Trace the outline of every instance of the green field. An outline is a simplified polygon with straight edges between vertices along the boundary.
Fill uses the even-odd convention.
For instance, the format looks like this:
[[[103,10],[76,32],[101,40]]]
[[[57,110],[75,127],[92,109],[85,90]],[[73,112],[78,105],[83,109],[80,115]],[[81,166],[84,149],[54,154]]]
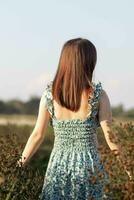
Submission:
[[[29,200],[33,199],[37,199],[42,187],[45,172],[51,151],[53,147],[54,137],[54,131],[51,126],[47,128],[45,138],[43,142],[38,150],[32,158],[25,169],[21,170],[15,167],[16,162],[26,143],[28,138],[32,131],[34,127],[36,120],[37,116],[29,116],[25,115],[21,116],[15,115],[0,115],[0,145],[1,149],[0,158],[0,200],[18,200],[25,199]],[[109,195],[114,199],[120,200],[124,199],[129,200],[134,200],[134,180],[129,181],[127,174],[124,172],[123,167],[113,155],[108,146],[106,142],[101,128],[98,128],[97,133],[99,145],[100,153],[106,169],[110,182],[106,185],[105,192],[110,194]],[[124,159],[130,170],[134,173],[134,150],[134,125],[133,120],[117,118],[113,118],[113,130],[116,134],[117,138],[116,139],[118,143],[121,147],[124,154]]]

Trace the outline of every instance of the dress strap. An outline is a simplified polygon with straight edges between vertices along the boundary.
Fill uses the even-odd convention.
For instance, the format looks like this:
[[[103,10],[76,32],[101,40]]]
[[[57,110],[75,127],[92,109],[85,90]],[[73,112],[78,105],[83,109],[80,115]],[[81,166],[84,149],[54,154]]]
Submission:
[[[98,111],[98,105],[102,90],[102,83],[99,81],[98,83],[94,84],[95,86],[94,85],[95,89],[93,95],[93,96],[91,103],[92,109],[93,113],[92,111],[93,116],[97,116],[96,115]]]
[[[52,101],[53,100],[52,95],[51,89],[52,87],[52,80],[48,83],[47,84],[45,88],[45,93],[44,91],[45,98],[47,103],[46,104],[47,109],[49,112],[51,116],[49,123],[50,126],[52,126],[52,119],[54,115],[54,111]]]
[[[95,89],[93,94],[93,98],[91,100],[92,114],[91,112],[92,116],[90,116],[96,119],[96,121],[95,119],[96,125],[97,127],[101,127],[100,126],[98,114],[98,108],[99,102],[101,95],[103,87],[102,88],[102,84],[99,80],[99,82],[95,84],[94,82],[94,85]]]

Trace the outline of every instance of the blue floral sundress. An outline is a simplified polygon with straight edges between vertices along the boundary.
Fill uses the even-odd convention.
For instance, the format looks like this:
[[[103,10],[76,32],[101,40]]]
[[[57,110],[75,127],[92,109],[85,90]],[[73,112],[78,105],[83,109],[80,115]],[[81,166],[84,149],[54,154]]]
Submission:
[[[93,90],[92,94],[88,100],[89,107],[89,111],[88,115],[86,119],[71,119],[59,120],[55,117],[53,104],[52,101],[53,100],[52,93],[52,79],[47,85],[43,93],[44,96],[47,103],[47,108],[51,115],[49,123],[54,129],[54,134],[55,138],[53,148],[51,152],[49,160],[44,179],[44,183],[41,192],[39,196],[39,200],[88,200],[92,199],[97,200],[102,200],[105,195],[104,187],[108,180],[108,176],[106,173],[104,165],[101,160],[101,157],[99,153],[98,148],[97,134],[96,130],[100,125],[99,120],[97,116],[98,111],[97,106],[102,90],[102,85],[100,81],[98,83],[92,82]]]

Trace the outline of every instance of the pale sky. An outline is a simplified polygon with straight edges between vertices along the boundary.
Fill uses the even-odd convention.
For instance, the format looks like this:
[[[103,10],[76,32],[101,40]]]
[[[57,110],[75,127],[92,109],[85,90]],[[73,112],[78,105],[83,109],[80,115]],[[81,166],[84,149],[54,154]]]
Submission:
[[[62,46],[66,40],[78,37],[86,38],[92,41],[96,46],[98,58],[96,67],[93,78],[95,82],[101,81],[103,87],[108,94],[111,105],[115,106],[122,103],[126,109],[134,107],[134,58],[134,5],[134,1],[130,0],[114,0],[110,1],[104,0],[99,1],[81,0],[70,0],[66,1],[60,0],[51,0],[47,1],[43,0],[25,0],[21,1],[15,0],[6,0],[4,1],[0,0],[0,100],[6,100],[16,98],[24,100],[28,100],[31,95],[36,95],[41,96],[46,83],[54,77],[57,67]]]

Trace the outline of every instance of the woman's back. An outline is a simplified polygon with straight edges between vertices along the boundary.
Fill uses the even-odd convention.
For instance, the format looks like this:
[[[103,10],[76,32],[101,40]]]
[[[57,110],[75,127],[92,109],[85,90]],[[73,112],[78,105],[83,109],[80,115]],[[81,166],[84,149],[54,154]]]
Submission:
[[[79,110],[76,112],[74,112],[60,105],[54,100],[53,101],[54,110],[55,116],[58,120],[75,119],[84,119],[86,118],[89,111],[88,109],[89,105],[88,101],[89,95],[88,93],[90,92],[86,90],[84,91],[83,92],[81,98],[81,104]]]

